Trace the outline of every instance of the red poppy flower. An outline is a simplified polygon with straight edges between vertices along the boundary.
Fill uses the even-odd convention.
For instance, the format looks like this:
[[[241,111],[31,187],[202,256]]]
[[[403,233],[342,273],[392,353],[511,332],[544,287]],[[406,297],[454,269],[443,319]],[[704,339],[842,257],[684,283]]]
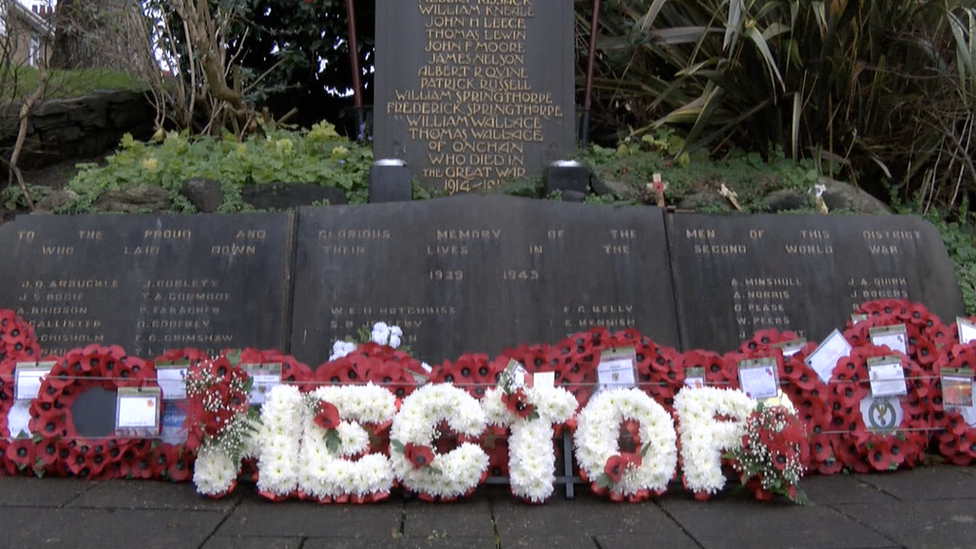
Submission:
[[[430,446],[418,445],[411,443],[409,443],[404,446],[404,455],[411,463],[414,468],[418,469],[430,466],[434,459],[434,455]]]
[[[611,482],[615,484],[619,482],[626,466],[628,462],[626,458],[619,454],[614,454],[608,458],[605,464],[604,472],[608,477]]]
[[[329,402],[319,401],[317,413],[314,419],[314,423],[326,431],[337,428],[340,421],[339,413],[337,407]]]
[[[15,466],[18,470],[22,470],[26,468],[33,468],[36,454],[36,447],[31,439],[23,438],[11,440],[7,446],[5,454],[7,460]]]
[[[192,477],[192,466],[196,456],[191,452],[183,450],[179,452],[177,458],[170,463],[166,471],[166,476],[173,482],[186,482]]]
[[[514,391],[502,395],[502,400],[507,409],[511,411],[523,419],[528,418],[535,409],[528,401],[523,389],[519,388]]]
[[[887,471],[892,464],[891,442],[889,437],[875,437],[873,446],[868,451],[868,460],[872,467],[879,471]]]

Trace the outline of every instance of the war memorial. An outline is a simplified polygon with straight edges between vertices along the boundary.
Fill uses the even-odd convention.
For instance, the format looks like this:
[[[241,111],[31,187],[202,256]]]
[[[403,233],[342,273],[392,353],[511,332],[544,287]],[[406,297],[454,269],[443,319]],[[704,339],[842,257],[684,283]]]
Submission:
[[[564,546],[628,547],[657,532],[681,547],[737,547],[741,541],[693,531],[692,520],[723,521],[683,505],[728,507],[726,477],[760,501],[797,491],[784,470],[816,476],[812,498],[817,504],[899,505],[913,498],[892,472],[931,459],[968,466],[976,457],[976,415],[972,401],[973,335],[945,248],[935,228],[916,216],[706,215],[648,206],[604,206],[490,194],[505,180],[528,175],[564,176],[577,139],[571,2],[551,0],[380,0],[378,12],[373,187],[368,205],[305,207],[278,213],[22,217],[0,227],[1,376],[0,472],[12,476],[192,480],[198,493],[232,503],[219,509],[236,538],[203,524],[213,518],[181,494],[162,521],[177,521],[180,509],[209,534],[193,546],[295,539],[319,541],[339,530],[357,546],[420,539],[472,546],[512,546],[532,536],[517,528],[522,500],[554,507],[545,520],[583,521],[591,535]],[[837,520],[855,547],[915,546],[851,508],[813,507],[819,521]],[[339,503],[328,534],[257,501]],[[51,497],[101,511],[113,489],[108,482]],[[831,475],[842,472],[877,473],[868,496]],[[651,521],[605,531],[578,517],[574,504],[609,521]],[[941,483],[971,499],[971,472],[962,466]],[[410,202],[410,179],[451,196]],[[750,430],[763,439],[763,459],[743,441]],[[0,524],[25,512],[16,502],[7,513],[0,493]],[[766,424],[763,410],[789,410],[789,419]],[[811,546],[843,546],[813,534]],[[419,508],[413,499],[458,504]],[[311,506],[288,508],[313,522]],[[256,495],[242,496],[238,483],[253,484]],[[270,530],[248,533],[249,519]],[[342,353],[336,341],[359,339]],[[365,533],[380,519],[381,537]]]

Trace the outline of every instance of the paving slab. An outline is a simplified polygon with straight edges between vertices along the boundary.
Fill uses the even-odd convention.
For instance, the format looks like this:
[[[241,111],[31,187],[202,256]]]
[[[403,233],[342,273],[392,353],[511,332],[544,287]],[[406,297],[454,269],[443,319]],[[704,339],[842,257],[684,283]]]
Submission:
[[[587,491],[579,491],[574,500],[566,500],[558,494],[543,505],[528,505],[506,494],[492,499],[493,508],[499,539],[503,547],[514,546],[526,546],[533,541],[540,541],[556,537],[565,538],[572,547],[595,547],[594,536],[599,540],[603,536],[632,536],[636,538],[654,539],[663,544],[680,548],[697,546],[653,500],[635,504],[613,503],[598,497]]]
[[[951,499],[942,501],[921,503],[915,501],[887,502],[875,504],[846,504],[836,506],[838,511],[883,534],[910,549],[971,549],[976,542],[976,506],[972,500]]]
[[[478,490],[474,495],[461,501],[448,503],[429,503],[414,499],[405,502],[403,507],[404,513],[403,533],[406,538],[425,539],[429,536],[444,535],[447,539],[462,537],[485,538],[494,539],[495,528],[492,522],[492,515],[488,494],[498,490],[489,488]]]
[[[685,535],[676,539],[672,537],[659,538],[655,535],[641,534],[600,534],[594,537],[599,549],[651,549],[656,548],[679,549],[700,549],[700,545],[690,537]]]
[[[701,502],[688,498],[665,498],[658,503],[703,549],[739,549],[743,547],[761,547],[765,549],[838,549],[888,547],[898,543],[824,505],[802,506],[777,501],[764,503],[751,500],[744,494],[737,497],[724,494],[713,501]]]
[[[284,537],[280,538],[262,537],[226,536],[214,536],[207,540],[201,549],[302,549],[304,538],[298,537]]]
[[[302,545],[302,549],[376,549],[380,547],[384,549],[497,549],[494,538],[477,538],[465,537],[453,538],[449,536],[441,538],[413,538],[407,537],[386,541],[380,544],[375,540],[332,538],[310,538]],[[540,547],[556,547],[553,545],[544,545]]]
[[[82,494],[98,485],[98,482],[72,479],[52,478],[0,477],[0,508],[8,506],[29,507],[62,507],[78,497]]]
[[[88,508],[197,510],[226,512],[235,506],[243,496],[240,490],[220,500],[214,500],[198,495],[191,483],[175,483],[138,480],[112,480],[114,481],[100,483],[70,502],[67,507]]]
[[[194,511],[168,511],[150,510],[144,511],[93,509],[46,509],[10,507],[0,512],[0,530],[2,537],[0,545],[6,549],[32,549],[42,546],[46,549],[65,549],[88,548],[111,549],[146,549],[197,548],[206,540],[224,517],[223,513]]]
[[[394,531],[399,535],[402,510],[402,503],[398,501],[387,501],[365,505],[343,504],[321,504],[295,501],[272,503],[262,500],[252,493],[247,493],[240,504],[234,509],[218,531],[219,536],[229,535],[279,537],[324,537],[390,539]]]
[[[976,499],[976,477],[966,472],[967,468],[948,465],[934,465],[911,470],[858,476],[859,480],[872,485],[902,501],[914,501],[956,499]]]
[[[814,475],[803,478],[799,485],[813,503],[820,505],[827,505],[839,503],[867,503],[881,501],[891,501],[895,500],[894,496],[865,481],[862,476],[854,475],[837,474],[829,476]]]

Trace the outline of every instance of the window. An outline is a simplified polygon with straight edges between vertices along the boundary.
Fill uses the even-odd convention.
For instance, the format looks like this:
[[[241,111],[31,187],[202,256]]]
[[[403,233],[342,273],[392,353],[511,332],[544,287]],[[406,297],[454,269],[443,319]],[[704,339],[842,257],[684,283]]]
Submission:
[[[31,34],[29,41],[29,45],[26,60],[28,66],[37,67],[39,63],[40,47],[40,38],[35,34]]]

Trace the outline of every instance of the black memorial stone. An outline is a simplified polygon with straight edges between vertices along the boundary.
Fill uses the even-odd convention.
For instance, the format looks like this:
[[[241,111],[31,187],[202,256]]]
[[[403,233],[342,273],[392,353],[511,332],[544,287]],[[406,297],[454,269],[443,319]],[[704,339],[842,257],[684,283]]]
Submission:
[[[29,216],[0,227],[0,249],[4,249],[4,261],[0,268],[0,307],[13,309],[34,325],[43,353],[57,354],[92,343],[121,345],[129,354],[149,358],[171,348],[194,347],[215,354],[224,348],[239,347],[284,348],[286,343],[287,271],[291,264],[291,214],[243,214],[239,215],[79,216]]]
[[[294,306],[291,352],[299,359],[315,365],[327,360],[333,341],[356,335],[357,330],[382,320],[400,325],[415,356],[429,362],[455,358],[465,352],[495,352],[524,343],[555,342],[570,333],[603,325],[614,331],[632,326],[662,344],[677,345],[678,340],[663,213],[660,209],[645,207],[602,207],[499,196],[462,196],[419,202],[300,209],[299,213]]]
[[[811,341],[819,341],[836,328],[842,329],[856,305],[875,299],[907,299],[922,303],[949,324],[964,311],[953,269],[937,230],[919,217],[908,216],[799,216],[759,215],[743,217],[682,214],[670,216],[669,227],[677,306],[683,348],[700,348],[723,352],[731,350],[762,327],[796,331]]]
[[[374,113],[374,150],[376,158],[405,160],[423,186],[451,194],[487,190],[507,179],[541,174],[545,164],[565,158],[573,149],[575,137],[574,57],[574,3],[563,0],[534,0],[530,2],[463,0],[448,2],[429,0],[378,0],[376,10],[376,87]]]

